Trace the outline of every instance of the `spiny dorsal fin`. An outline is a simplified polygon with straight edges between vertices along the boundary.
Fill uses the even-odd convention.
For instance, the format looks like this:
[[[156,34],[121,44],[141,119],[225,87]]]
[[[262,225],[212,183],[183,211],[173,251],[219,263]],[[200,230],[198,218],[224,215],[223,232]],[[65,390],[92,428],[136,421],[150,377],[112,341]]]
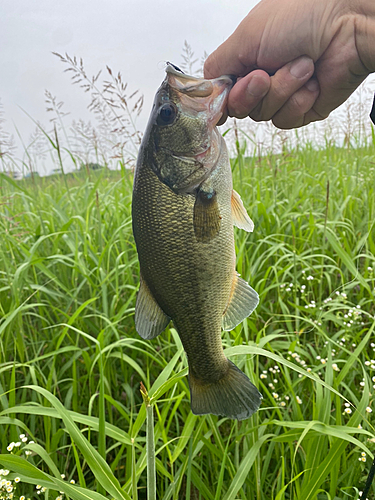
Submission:
[[[207,243],[215,237],[219,231],[221,223],[221,218],[217,200],[217,196],[215,191],[207,192],[200,190],[197,194],[194,209],[193,222],[195,235],[198,241],[205,243]]]
[[[222,326],[224,330],[229,331],[233,329],[254,311],[259,302],[259,297],[256,291],[251,288],[249,284],[235,273],[232,285],[232,290],[229,302],[223,315]]]
[[[140,288],[137,297],[135,311],[135,322],[136,330],[141,337],[148,340],[152,339],[164,331],[170,321],[170,319],[162,310],[153,297],[147,285],[141,277],[140,282]]]
[[[239,228],[244,230],[248,232],[252,232],[254,228],[254,224],[247,213],[240,196],[235,190],[232,190],[231,204],[232,210],[232,214],[233,224]]]

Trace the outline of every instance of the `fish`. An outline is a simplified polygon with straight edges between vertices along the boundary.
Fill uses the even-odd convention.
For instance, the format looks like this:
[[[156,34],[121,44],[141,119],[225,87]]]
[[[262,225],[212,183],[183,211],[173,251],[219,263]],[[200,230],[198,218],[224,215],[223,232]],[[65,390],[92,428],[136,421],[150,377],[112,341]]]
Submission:
[[[233,190],[230,162],[225,141],[216,126],[225,108],[229,92],[236,79],[226,75],[211,80],[187,75],[176,66],[168,62],[165,78],[157,91],[148,123],[140,147],[134,175],[132,206],[132,225],[140,266],[140,287],[136,298],[135,317],[136,332],[144,339],[150,340],[161,334],[172,320],[182,342],[188,360],[191,409],[195,415],[213,414],[239,420],[247,419],[260,407],[262,396],[246,375],[224,355],[220,331],[233,329],[254,311],[259,301],[258,293],[237,273],[233,225],[248,231],[253,231],[254,226],[238,193]]]

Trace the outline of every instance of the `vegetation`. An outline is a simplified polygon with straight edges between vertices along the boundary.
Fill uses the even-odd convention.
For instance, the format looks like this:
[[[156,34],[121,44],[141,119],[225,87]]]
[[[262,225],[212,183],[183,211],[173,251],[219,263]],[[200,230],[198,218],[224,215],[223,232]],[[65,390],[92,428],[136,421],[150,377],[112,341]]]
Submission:
[[[146,411],[139,385],[144,382],[153,411],[157,499],[275,499],[358,498],[358,490],[366,477],[374,448],[373,405],[375,373],[375,300],[375,245],[374,234],[375,198],[374,143],[359,149],[328,147],[316,151],[310,146],[263,157],[243,158],[240,146],[233,162],[234,183],[257,227],[252,235],[236,229],[237,269],[260,294],[260,304],[252,316],[222,338],[227,355],[251,378],[265,396],[259,413],[241,423],[212,416],[195,417],[190,410],[187,365],[181,342],[172,326],[152,342],[143,341],[135,332],[133,318],[138,279],[138,262],[131,229],[130,204],[133,171],[82,171],[70,176],[42,177],[17,181],[1,175],[0,374],[0,466],[10,471],[6,479],[12,483],[14,498],[42,494],[80,498],[146,498]]]
[[[108,68],[109,81],[100,86],[99,74],[89,79],[80,60],[59,56],[75,79],[91,95],[91,108],[97,119],[97,128],[79,121],[66,131],[61,104],[47,91],[47,108],[54,114],[52,131],[39,124],[18,170],[37,172],[47,146],[59,174],[43,177],[32,175],[21,180],[0,173],[0,468],[0,499],[21,500],[43,496],[59,500],[150,499],[171,500],[339,500],[360,497],[374,454],[375,335],[375,135],[365,136],[360,122],[347,121],[340,147],[332,128],[312,143],[301,133],[292,140],[281,133],[237,129],[236,123],[225,137],[233,152],[232,167],[234,184],[256,226],[253,234],[235,229],[238,272],[260,293],[260,304],[254,313],[233,331],[222,333],[225,352],[264,394],[262,407],[251,419],[239,422],[210,415],[197,417],[190,412],[187,363],[181,342],[172,324],[153,341],[143,341],[134,329],[134,305],[139,282],[139,268],[131,227],[131,197],[133,173],[127,159],[136,152],[140,138],[133,119],[142,107],[142,96],[126,94],[126,84]],[[7,173],[14,171],[13,141],[4,130],[0,108],[0,162]],[[187,44],[183,63],[192,73],[193,53]],[[252,143],[254,154],[245,156]],[[89,165],[104,165],[97,170]]]

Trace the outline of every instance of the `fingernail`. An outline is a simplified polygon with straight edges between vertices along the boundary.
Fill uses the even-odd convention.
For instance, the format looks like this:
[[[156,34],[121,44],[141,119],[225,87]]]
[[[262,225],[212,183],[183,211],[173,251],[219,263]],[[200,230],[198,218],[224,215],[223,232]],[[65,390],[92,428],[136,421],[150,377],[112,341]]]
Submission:
[[[312,70],[313,66],[313,62],[311,58],[307,56],[302,56],[291,65],[290,71],[291,75],[295,77],[300,79],[304,77]]]
[[[316,79],[315,78],[311,78],[305,85],[306,88],[311,92],[315,92],[319,90],[319,85]]]
[[[247,87],[247,92],[250,96],[255,97],[263,97],[267,92],[268,88],[265,79],[258,75],[254,75],[251,79]]]

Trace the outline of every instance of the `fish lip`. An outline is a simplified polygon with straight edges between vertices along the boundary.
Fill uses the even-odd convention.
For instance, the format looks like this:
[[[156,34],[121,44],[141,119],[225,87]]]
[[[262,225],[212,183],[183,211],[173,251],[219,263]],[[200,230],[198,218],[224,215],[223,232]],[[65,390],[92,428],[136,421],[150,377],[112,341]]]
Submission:
[[[169,74],[180,77],[187,80],[202,81],[204,80],[213,82],[217,81],[221,81],[226,83],[232,87],[233,87],[237,80],[237,77],[234,75],[223,75],[219,77],[212,79],[205,79],[202,77],[198,77],[191,75],[186,74],[181,70],[178,71],[176,68],[180,69],[173,64],[167,61],[167,65],[165,69],[166,73]]]
[[[208,125],[211,130],[216,126],[223,114],[226,107],[229,93],[237,79],[234,75],[225,75],[212,79],[205,79],[201,77],[192,76],[184,73],[177,66],[167,63],[166,70],[166,77],[165,82],[182,95],[184,99],[190,97],[193,99],[198,98],[197,102],[202,98],[202,102],[206,102],[207,110],[208,114],[207,119]]]

